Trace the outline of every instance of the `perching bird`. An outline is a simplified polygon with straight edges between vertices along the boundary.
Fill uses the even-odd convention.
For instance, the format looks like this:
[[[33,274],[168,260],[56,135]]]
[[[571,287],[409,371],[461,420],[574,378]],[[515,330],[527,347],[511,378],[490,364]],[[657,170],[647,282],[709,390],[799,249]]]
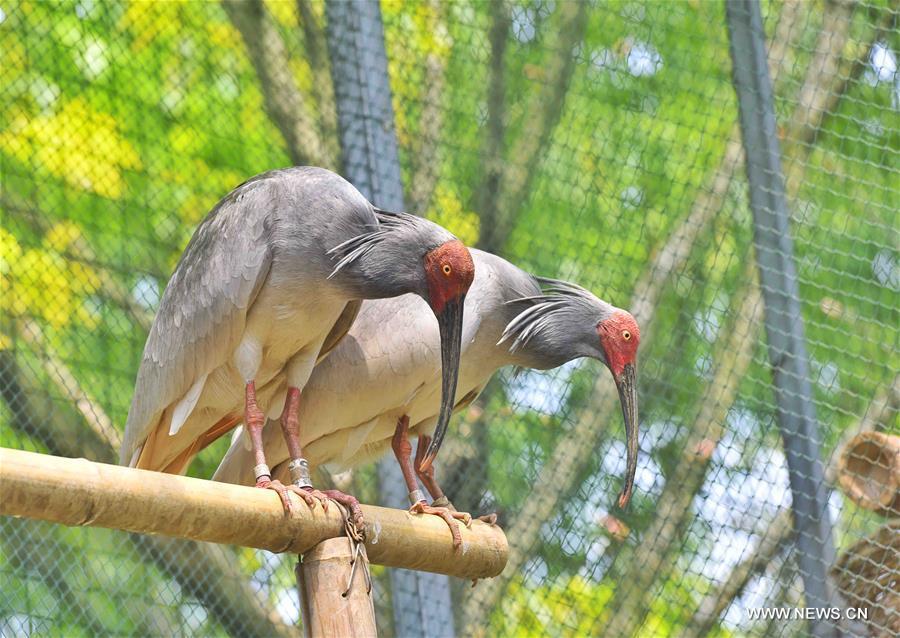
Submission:
[[[439,384],[444,398],[437,431],[444,429],[451,413],[457,378],[464,299],[473,278],[473,262],[467,249],[450,232],[423,218],[375,209],[350,183],[328,170],[311,167],[298,167],[264,173],[240,185],[216,205],[196,230],[167,286],[146,343],[126,427],[120,460],[138,468],[183,473],[196,453],[243,420],[252,442],[255,485],[277,490],[287,512],[292,508],[286,490],[294,491],[311,506],[329,496],[351,507],[355,518],[362,518],[356,500],[337,492],[325,494],[312,489],[297,430],[305,430],[304,416],[298,419],[301,394],[316,363],[338,344],[354,321],[363,299],[387,298],[408,293],[422,297],[437,320],[428,323],[440,333],[442,371]],[[266,417],[280,417],[293,481],[287,487],[272,477],[266,462],[261,433]]]
[[[358,318],[343,341],[315,369],[307,385],[299,416],[304,425],[300,440],[312,466],[330,464],[336,468],[351,467],[379,456],[391,445],[403,471],[414,512],[439,514],[452,529],[455,544],[461,542],[455,518],[468,522],[468,515],[453,511],[434,478],[433,467],[422,467],[423,452],[430,443],[438,416],[438,339],[425,304],[412,295],[364,303]],[[476,275],[466,299],[456,410],[474,401],[495,371],[507,364],[546,370],[583,356],[601,360],[610,368],[619,392],[627,434],[627,475],[619,503],[622,507],[630,500],[637,455],[636,353],[639,341],[638,325],[629,313],[609,305],[581,287],[559,281],[537,279],[498,257],[472,248]],[[253,459],[241,437],[236,437],[213,478],[243,485],[253,480]],[[286,472],[283,462],[290,456],[270,425],[262,432],[278,475]],[[410,461],[409,430],[420,435],[415,466]],[[429,508],[416,482],[416,473],[435,500]]]

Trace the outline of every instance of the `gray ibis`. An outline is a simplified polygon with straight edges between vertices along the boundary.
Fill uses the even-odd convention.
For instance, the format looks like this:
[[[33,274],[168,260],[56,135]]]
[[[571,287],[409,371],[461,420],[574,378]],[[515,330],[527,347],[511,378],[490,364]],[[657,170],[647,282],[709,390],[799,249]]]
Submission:
[[[286,491],[295,492],[311,506],[330,497],[349,506],[356,521],[362,520],[356,499],[335,491],[324,493],[313,489],[298,433],[303,417],[301,396],[316,362],[337,346],[355,320],[363,300],[410,294],[422,298],[434,317],[440,344],[442,406],[438,410],[437,432],[443,432],[451,415],[457,380],[465,295],[473,279],[473,261],[465,246],[443,227],[413,215],[386,212],[373,207],[349,182],[324,168],[297,167],[260,174],[234,189],[212,209],[196,230],[167,285],[147,339],[126,426],[120,461],[135,467],[182,474],[198,451],[243,421],[251,442],[255,486],[277,491],[288,514],[292,506]],[[280,419],[292,481],[286,485],[271,476],[261,434],[267,416]]]
[[[456,518],[468,523],[470,515],[454,511],[434,477],[434,467],[426,461],[426,452],[443,433],[436,425],[441,414],[438,401],[439,339],[425,304],[413,295],[405,295],[395,299],[364,302],[358,318],[342,342],[314,370],[305,390],[300,416],[304,426],[300,438],[310,464],[342,469],[379,457],[391,446],[400,464],[414,512],[436,514],[448,522],[456,544],[461,542]],[[508,365],[547,370],[584,356],[601,360],[611,371],[619,394],[626,426],[627,460],[625,485],[618,502],[624,508],[631,496],[637,456],[636,352],[641,334],[632,315],[603,301],[581,287],[566,282],[536,278],[498,257],[472,248],[476,277],[466,298],[456,411],[472,402],[499,368]],[[254,460],[243,436],[236,436],[213,479],[240,484],[252,482]],[[271,426],[262,432],[278,473],[284,473],[289,453]],[[410,459],[409,431],[419,435],[415,465]],[[417,474],[434,500],[429,507],[415,479]]]

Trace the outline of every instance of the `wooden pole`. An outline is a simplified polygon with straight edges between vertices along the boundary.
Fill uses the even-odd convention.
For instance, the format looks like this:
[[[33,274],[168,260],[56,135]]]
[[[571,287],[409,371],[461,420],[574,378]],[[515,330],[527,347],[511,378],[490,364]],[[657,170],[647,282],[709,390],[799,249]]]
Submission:
[[[364,545],[357,554],[349,538],[331,538],[320,543],[303,557],[297,567],[297,576],[305,638],[326,638],[339,636],[343,638],[376,638],[375,612]]]
[[[882,432],[862,432],[845,445],[838,464],[838,478],[840,487],[852,500],[862,507],[875,511],[884,516],[900,516],[900,436],[892,435]]]
[[[338,507],[330,507],[326,514],[319,505],[313,511],[293,495],[294,511],[292,517],[285,517],[278,497],[270,491],[37,453],[0,448],[0,515],[28,517],[74,526],[96,526],[149,534],[157,534],[299,554],[310,551],[324,540],[344,536],[344,522]],[[496,577],[506,565],[508,545],[501,528],[474,521],[470,530],[462,527],[462,547],[455,551],[446,523],[434,516],[411,515],[406,511],[363,505],[367,554],[373,564],[434,572],[470,579]]]

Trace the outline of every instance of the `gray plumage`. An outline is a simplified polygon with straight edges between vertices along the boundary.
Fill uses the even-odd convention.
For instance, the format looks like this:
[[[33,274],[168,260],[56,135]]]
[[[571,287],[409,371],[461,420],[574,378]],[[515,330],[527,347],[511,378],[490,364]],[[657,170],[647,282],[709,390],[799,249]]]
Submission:
[[[330,464],[336,468],[353,467],[387,452],[399,416],[409,415],[411,434],[431,434],[438,409],[440,352],[436,333],[426,305],[415,296],[407,295],[395,299],[364,302],[356,323],[330,356],[316,367],[306,387],[300,417],[305,426],[300,439],[311,466]],[[582,288],[564,282],[538,279],[497,256],[471,248],[476,275],[466,299],[459,380],[456,396],[457,411],[474,400],[498,368],[508,365],[547,369],[582,356],[604,357],[597,341],[596,324],[615,309]],[[253,458],[241,436],[236,437],[213,479],[244,484],[253,483]],[[270,422],[262,432],[275,474],[286,478],[287,451],[276,423]],[[593,334],[593,347],[586,344]],[[511,340],[519,340],[513,349]]]
[[[421,246],[426,252],[453,238],[448,232],[446,237],[437,237],[429,223],[424,223],[422,218],[407,213],[397,212],[390,212],[375,208],[374,212],[379,225],[377,230],[355,236],[327,251],[327,254],[337,261],[328,279],[336,276],[349,265],[362,263],[362,257],[376,250],[394,233],[404,233],[410,236],[413,242]],[[378,262],[368,262],[368,267],[377,266]]]
[[[456,239],[448,231],[424,219],[405,215],[400,222],[380,223],[388,215],[376,210],[353,186],[331,171],[310,167],[298,167],[268,172],[246,181],[219,202],[198,227],[168,283],[147,340],[126,425],[121,461],[149,469],[184,471],[199,437],[241,420],[244,384],[255,375],[263,410],[278,410],[276,393],[287,377],[302,387],[316,361],[337,344],[353,322],[362,298],[381,298],[407,293],[426,294],[421,259],[428,248]],[[366,247],[364,252],[351,256],[342,252],[355,241]],[[386,275],[382,281],[371,281],[372,272]]]
[[[539,277],[535,279],[541,286],[541,293],[506,302],[514,308],[523,308],[506,327],[497,345],[508,343],[511,353],[520,352],[532,362],[531,367],[542,369],[556,367],[570,360],[581,357],[604,358],[604,352],[598,347],[595,327],[610,316],[615,308],[578,285],[560,280]]]

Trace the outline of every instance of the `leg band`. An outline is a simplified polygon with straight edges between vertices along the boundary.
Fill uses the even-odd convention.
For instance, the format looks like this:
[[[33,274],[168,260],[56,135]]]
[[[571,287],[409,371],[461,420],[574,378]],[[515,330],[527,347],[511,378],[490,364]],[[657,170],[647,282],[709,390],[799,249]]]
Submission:
[[[260,464],[255,466],[254,467],[254,473],[257,480],[258,480],[263,476],[267,476],[271,477],[271,472],[269,468],[266,464]]]
[[[421,489],[416,489],[409,493],[409,500],[412,506],[421,501],[426,501],[424,494]]]
[[[452,507],[452,506],[448,498],[444,495],[437,499],[432,502],[432,506],[437,507]]]
[[[299,458],[297,459],[292,459],[288,466],[293,483],[300,488],[311,488],[312,486],[308,463],[306,459]]]

